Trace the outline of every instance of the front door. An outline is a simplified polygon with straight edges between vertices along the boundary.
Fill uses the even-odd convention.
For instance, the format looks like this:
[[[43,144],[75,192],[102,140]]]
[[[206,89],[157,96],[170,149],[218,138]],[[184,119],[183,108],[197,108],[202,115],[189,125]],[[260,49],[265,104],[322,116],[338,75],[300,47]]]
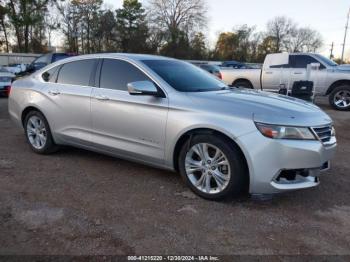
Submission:
[[[126,61],[115,59],[104,59],[101,68],[99,88],[94,88],[92,94],[91,106],[93,131],[92,138],[92,142],[95,146],[119,155],[143,161],[151,161],[161,164],[164,160],[165,133],[168,110],[168,99],[150,96],[140,96],[130,95],[127,90],[127,84],[133,82],[147,80],[152,81],[139,68]]]
[[[319,90],[324,90],[326,75],[327,77],[327,71],[324,65],[320,64],[320,67],[318,71],[316,70],[311,70],[310,78],[308,80],[307,72],[307,66],[312,63],[320,63],[319,61],[312,57],[313,56],[305,55],[292,55],[290,56],[291,66],[291,79],[290,83],[291,83],[290,87],[292,88],[294,82],[301,81],[307,81],[307,80],[311,81],[314,83],[314,87],[317,94],[318,89]]]

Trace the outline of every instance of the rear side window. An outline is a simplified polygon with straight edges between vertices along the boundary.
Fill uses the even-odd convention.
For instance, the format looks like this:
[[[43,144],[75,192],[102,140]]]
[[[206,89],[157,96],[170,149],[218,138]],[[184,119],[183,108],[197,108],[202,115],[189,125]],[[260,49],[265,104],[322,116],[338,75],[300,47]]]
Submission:
[[[56,82],[57,76],[60,66],[56,66],[58,67],[51,68],[51,69],[47,71],[42,74],[42,77],[45,82]]]
[[[87,60],[83,60],[71,62],[64,64],[61,68],[58,74],[58,76],[57,83],[66,84],[85,86],[89,86],[91,74],[95,67],[95,65],[97,61],[96,59],[89,59]]]
[[[141,71],[137,68],[131,64],[125,61],[113,59],[104,59],[101,71],[100,78],[100,87],[102,88],[120,90],[127,91],[127,84],[132,82],[149,80],[149,78]]]
[[[308,64],[315,63],[319,63],[316,59],[310,56],[304,55],[295,55],[290,57],[291,59],[290,63],[291,61],[292,68],[304,68],[306,69]]]

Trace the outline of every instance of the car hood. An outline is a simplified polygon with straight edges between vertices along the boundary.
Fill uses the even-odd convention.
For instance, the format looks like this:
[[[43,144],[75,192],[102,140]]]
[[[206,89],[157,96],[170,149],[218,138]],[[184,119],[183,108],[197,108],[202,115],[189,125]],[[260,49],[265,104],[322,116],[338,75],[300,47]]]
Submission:
[[[208,105],[206,109],[211,112],[215,111],[217,113],[234,115],[240,117],[249,117],[258,122],[287,125],[302,126],[318,126],[328,124],[332,122],[331,118],[317,106],[311,103],[291,97],[261,91],[242,89],[233,89],[214,92],[187,93],[193,102],[203,109]]]
[[[350,66],[349,64],[346,64],[342,65],[336,66],[336,70],[339,71],[341,71],[345,72],[344,71],[348,73],[350,72]]]

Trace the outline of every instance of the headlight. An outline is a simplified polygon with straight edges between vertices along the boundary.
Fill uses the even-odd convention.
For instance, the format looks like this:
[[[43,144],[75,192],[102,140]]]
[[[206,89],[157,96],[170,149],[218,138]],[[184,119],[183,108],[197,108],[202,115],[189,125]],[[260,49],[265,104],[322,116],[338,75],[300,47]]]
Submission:
[[[259,123],[255,123],[259,131],[265,136],[269,138],[278,139],[285,139],[306,140],[316,140],[315,136],[313,134],[309,128],[300,127],[284,126],[275,125]]]

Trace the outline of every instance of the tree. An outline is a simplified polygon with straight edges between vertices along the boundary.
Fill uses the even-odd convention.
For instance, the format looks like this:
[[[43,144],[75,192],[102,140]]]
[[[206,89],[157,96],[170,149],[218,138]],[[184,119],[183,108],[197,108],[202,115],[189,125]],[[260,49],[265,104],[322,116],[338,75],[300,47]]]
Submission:
[[[247,25],[241,25],[234,28],[233,32],[222,33],[219,37],[215,47],[214,58],[224,60],[235,60],[247,62],[253,62],[257,55],[257,47],[259,43],[260,39],[260,34],[254,34],[255,27],[250,27]]]
[[[274,50],[277,50],[276,43],[276,39],[272,36],[265,36],[262,42],[258,46],[258,54],[256,60],[256,62],[263,62],[264,60],[266,55],[272,53],[277,52]]]
[[[142,4],[137,0],[124,0],[123,4],[123,8],[117,9],[116,12],[117,25],[118,36],[117,40],[122,52],[144,52],[148,50],[147,46],[148,31],[148,27],[145,19],[146,19],[145,9],[142,8]]]
[[[190,59],[191,57],[191,49],[190,42],[188,36],[185,32],[178,30],[180,31],[174,32],[174,39],[171,41],[166,42],[166,43],[161,46],[159,52],[161,55],[168,56],[176,58],[185,59]]]
[[[238,40],[238,43],[235,50],[234,51],[234,58],[239,61],[243,61],[250,62],[251,58],[252,48],[252,44],[251,40],[253,32],[255,31],[255,27],[250,27],[247,25],[242,25],[235,28],[234,31],[237,36]]]
[[[61,22],[59,26],[65,36],[65,42],[66,50],[70,52],[74,52],[79,53],[78,36],[79,36],[78,31],[79,17],[77,7],[71,4],[73,3],[69,2],[64,2],[60,3],[59,1],[56,1],[56,7],[61,17]]]
[[[150,12],[150,20],[159,31],[163,32],[166,48],[162,49],[168,51],[167,54],[177,55],[180,53],[184,53],[184,50],[179,51],[175,50],[171,51],[169,47],[176,49],[185,46],[191,32],[195,32],[202,28],[206,25],[207,17],[206,18],[207,8],[204,0],[150,0],[149,8]]]
[[[62,17],[61,22],[61,29],[66,36],[66,44],[68,50],[74,52],[89,53],[93,52],[97,48],[94,43],[97,43],[94,38],[99,27],[104,26],[99,23],[99,16],[101,13],[102,0],[70,0],[72,1],[62,3],[56,2],[56,6],[60,13]]]
[[[294,22],[290,19],[285,17],[276,17],[268,22],[267,25],[267,35],[271,37],[270,40],[271,40],[275,41],[274,45],[275,49],[273,52],[277,52],[286,51],[286,46],[290,40],[291,39],[291,35],[296,31],[296,26]]]
[[[205,37],[203,33],[200,32],[195,34],[190,44],[191,46],[192,51],[191,54],[191,58],[194,59],[199,60],[206,59],[208,55],[206,54],[208,54],[206,46]]]
[[[115,13],[110,10],[106,10],[104,11],[100,11],[98,18],[97,27],[95,30],[93,40],[94,38],[94,41],[95,51],[99,52],[108,51],[114,51],[118,50],[118,47],[116,43],[116,34],[117,36],[116,27],[117,27],[116,20],[114,14]]]
[[[18,51],[25,52],[29,52],[30,42],[30,33],[34,31],[31,30],[42,30],[38,27],[42,27],[42,23],[40,23],[43,19],[45,12],[47,12],[47,8],[48,0],[5,0],[6,5],[8,10],[7,14],[9,21],[14,28],[17,41],[17,47]],[[40,38],[40,46],[41,44],[42,38]]]
[[[221,33],[219,36],[215,47],[214,56],[215,59],[224,60],[230,60],[234,59],[235,48],[236,49],[238,45],[238,35],[233,32],[229,32],[225,33]]]
[[[249,56],[250,56],[249,62],[258,62],[259,60],[259,55],[260,57],[259,50],[259,46],[263,37],[263,33],[259,32],[252,34],[250,43],[251,49]]]
[[[289,42],[288,51],[293,52],[315,52],[318,48],[322,46],[322,39],[319,33],[316,31],[307,27],[303,28],[299,28],[295,30],[292,34],[292,36]]]
[[[9,51],[9,44],[7,30],[8,24],[7,26],[6,18],[8,10],[7,11],[6,7],[1,4],[0,7],[0,25],[2,30],[4,34],[4,35],[6,50],[7,54]]]
[[[82,53],[91,53],[92,49],[91,44],[93,33],[93,28],[95,27],[95,23],[98,17],[98,13],[101,8],[102,0],[72,0],[72,4],[76,9],[80,18],[80,23],[78,23],[80,31],[81,49]]]

